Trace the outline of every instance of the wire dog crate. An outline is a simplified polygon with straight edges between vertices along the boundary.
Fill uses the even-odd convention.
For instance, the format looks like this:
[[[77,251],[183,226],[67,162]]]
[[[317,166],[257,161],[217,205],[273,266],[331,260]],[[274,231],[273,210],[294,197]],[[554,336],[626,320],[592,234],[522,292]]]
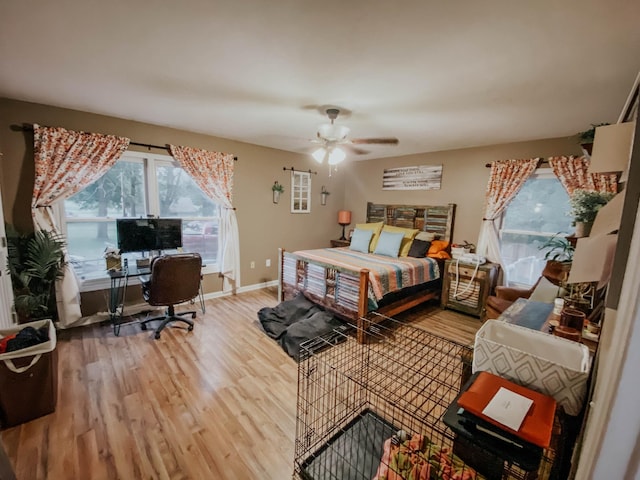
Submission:
[[[314,339],[314,349],[308,349],[303,343],[298,371],[297,419],[293,478],[307,480],[376,479],[386,472],[390,446],[400,444],[404,438],[417,439],[426,446],[427,459],[439,458],[423,468],[415,478],[511,478],[520,479],[547,478],[554,456],[546,450],[538,471],[532,475],[496,456],[487,463],[500,466],[474,477],[473,469],[477,454],[469,454],[468,445],[460,441],[442,421],[444,413],[460,391],[464,367],[463,358],[470,358],[472,348],[386,317],[382,323],[369,326],[365,333],[367,342],[360,344],[350,335],[339,345],[317,350],[319,339]],[[492,453],[483,451],[481,456],[485,465]],[[452,476],[454,466],[459,476]],[[399,475],[384,478],[404,478]]]

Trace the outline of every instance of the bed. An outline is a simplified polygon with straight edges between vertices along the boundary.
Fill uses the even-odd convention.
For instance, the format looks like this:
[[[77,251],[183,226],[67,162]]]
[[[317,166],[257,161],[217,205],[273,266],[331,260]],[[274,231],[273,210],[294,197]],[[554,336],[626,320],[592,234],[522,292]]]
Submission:
[[[427,301],[440,298],[442,261],[429,258],[400,257],[396,259],[379,255],[360,253],[345,247],[287,252],[280,248],[279,265],[279,297],[281,301],[292,299],[301,292],[309,299],[343,319],[358,326],[359,341],[364,339],[362,332],[379,317],[367,315],[373,311],[391,316]],[[450,242],[452,238],[455,209],[455,204],[430,206],[408,205],[388,205],[367,203],[367,223],[382,222],[386,225],[405,228],[412,228],[431,233],[438,239]]]

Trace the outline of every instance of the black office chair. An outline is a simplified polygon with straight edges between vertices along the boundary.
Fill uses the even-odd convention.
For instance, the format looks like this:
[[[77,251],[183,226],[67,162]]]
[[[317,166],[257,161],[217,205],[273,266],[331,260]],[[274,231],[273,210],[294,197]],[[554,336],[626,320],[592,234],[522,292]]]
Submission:
[[[202,259],[198,253],[189,253],[187,254],[165,255],[155,257],[150,264],[151,275],[148,281],[142,281],[143,298],[152,306],[166,306],[167,310],[164,316],[156,317],[141,322],[141,328],[146,331],[148,322],[163,320],[155,331],[155,339],[159,339],[162,330],[171,322],[178,321],[187,323],[189,332],[193,330],[194,322],[181,316],[190,314],[192,318],[196,318],[196,311],[175,312],[174,305],[194,299],[199,295],[200,290]]]

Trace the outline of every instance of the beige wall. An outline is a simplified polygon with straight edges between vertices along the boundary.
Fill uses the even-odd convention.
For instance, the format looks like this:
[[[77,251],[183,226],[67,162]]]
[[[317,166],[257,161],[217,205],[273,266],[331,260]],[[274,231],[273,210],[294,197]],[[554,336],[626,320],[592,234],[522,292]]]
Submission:
[[[565,138],[550,139],[448,151],[436,152],[358,162],[350,164],[345,197],[345,207],[353,211],[354,223],[366,221],[366,203],[426,205],[456,203],[456,208],[453,241],[458,242],[465,240],[476,244],[481,224],[484,204],[484,197],[490,169],[484,166],[489,162],[502,159],[545,157],[557,155],[582,154],[580,148],[573,139]],[[383,169],[388,168],[420,165],[443,165],[441,190],[398,191],[382,190]]]
[[[289,250],[329,246],[329,240],[338,236],[340,229],[336,222],[337,214],[343,203],[344,175],[334,175],[329,178],[327,168],[320,168],[308,155],[296,154],[215,137],[121,119],[48,106],[5,99],[0,99],[0,150],[3,154],[0,175],[5,220],[22,230],[31,229],[30,207],[34,175],[32,133],[11,130],[10,126],[24,123],[63,127],[68,129],[126,136],[136,142],[160,145],[169,143],[231,153],[238,157],[235,167],[233,204],[236,208],[240,237],[241,285],[246,286],[277,279],[277,248],[283,247]],[[310,214],[291,214],[289,202],[290,185],[289,172],[283,171],[283,167],[317,171],[312,177],[312,206]],[[104,293],[83,294],[83,314],[90,314],[98,308],[104,309]],[[272,203],[271,186],[276,179],[287,189],[278,205]],[[208,275],[204,283],[206,293],[221,290],[221,281],[216,275]],[[320,189],[324,184],[331,193],[325,206],[320,205]],[[249,269],[250,261],[255,261],[256,269]],[[265,267],[266,259],[271,259],[271,267]],[[167,153],[161,150],[154,153]]]
[[[31,123],[130,137],[135,142],[163,145],[169,143],[231,153],[238,157],[234,179],[234,198],[240,233],[241,285],[248,286],[277,279],[277,248],[282,247],[288,250],[327,247],[329,240],[338,237],[341,230],[337,222],[337,209],[346,208],[353,211],[353,223],[365,221],[366,202],[410,204],[457,203],[454,241],[467,240],[476,244],[481,220],[485,189],[489,171],[484,164],[497,159],[543,157],[562,154],[580,154],[579,147],[570,139],[553,139],[357,162],[347,163],[329,178],[326,166],[319,166],[307,155],[286,152],[206,135],[89,113],[0,98],[0,150],[3,154],[0,180],[6,222],[25,230],[31,228],[30,206],[34,175],[32,133],[11,130],[10,126]],[[381,191],[383,169],[388,167],[443,164],[442,189],[433,191]],[[317,171],[312,177],[312,214],[291,214],[289,210],[290,174],[283,167]],[[104,308],[104,292],[83,293],[83,314],[89,314]],[[276,180],[285,185],[286,191],[278,205],[272,204],[271,185]],[[204,282],[205,292],[221,291],[221,280],[215,275],[208,275]],[[320,206],[320,189],[324,184],[331,193],[326,206]],[[271,267],[264,266],[267,259],[271,259]],[[249,268],[253,260],[256,268]]]

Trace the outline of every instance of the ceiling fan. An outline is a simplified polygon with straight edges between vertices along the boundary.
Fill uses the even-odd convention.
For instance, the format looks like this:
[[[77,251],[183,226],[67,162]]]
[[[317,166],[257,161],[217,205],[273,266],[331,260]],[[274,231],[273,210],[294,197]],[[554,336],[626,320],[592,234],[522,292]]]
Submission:
[[[355,145],[372,144],[397,145],[399,142],[398,138],[391,137],[369,138],[348,138],[350,131],[348,127],[341,125],[335,125],[334,122],[341,111],[337,108],[329,108],[325,111],[331,123],[319,125],[316,137],[310,142],[322,145],[318,149],[313,152],[312,157],[319,163],[323,163],[326,159],[329,165],[335,165],[341,162],[346,158],[346,154],[341,147],[345,147],[355,154],[365,154],[370,152],[353,146]]]

